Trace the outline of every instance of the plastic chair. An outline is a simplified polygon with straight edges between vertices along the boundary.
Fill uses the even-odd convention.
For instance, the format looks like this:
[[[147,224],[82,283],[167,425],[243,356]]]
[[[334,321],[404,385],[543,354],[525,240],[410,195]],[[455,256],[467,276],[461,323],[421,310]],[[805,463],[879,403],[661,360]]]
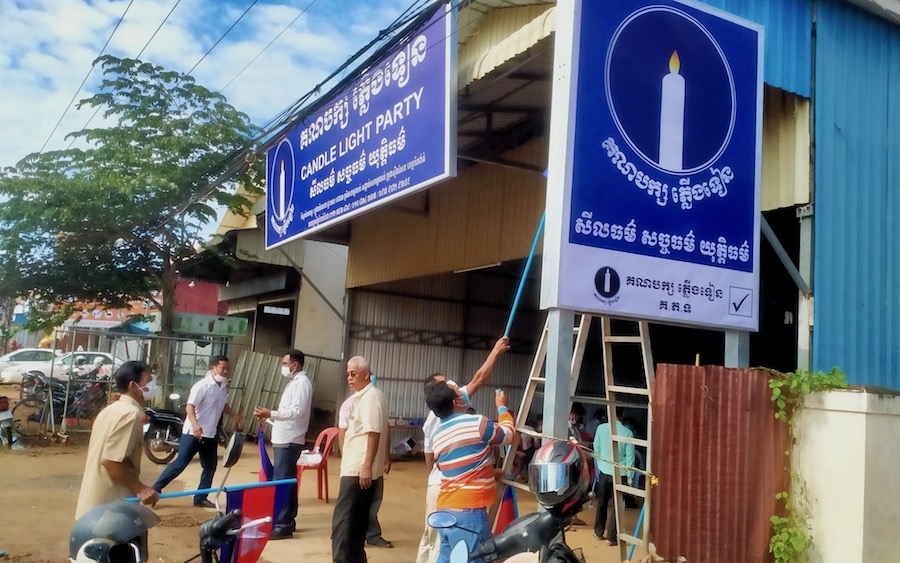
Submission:
[[[322,454],[322,459],[317,465],[297,465],[297,480],[298,496],[302,475],[304,471],[316,470],[318,478],[318,499],[323,499],[323,480],[324,482],[324,499],[327,504],[329,501],[328,478],[328,460],[333,444],[334,440],[338,433],[338,428],[334,427],[330,427],[321,431],[317,437],[313,451],[317,451]]]

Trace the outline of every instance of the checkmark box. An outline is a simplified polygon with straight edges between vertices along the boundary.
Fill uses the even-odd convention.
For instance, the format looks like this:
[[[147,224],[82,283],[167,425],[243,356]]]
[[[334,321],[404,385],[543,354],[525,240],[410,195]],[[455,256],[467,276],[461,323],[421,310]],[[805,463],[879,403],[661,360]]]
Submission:
[[[752,317],[753,307],[753,290],[751,289],[732,286],[729,289],[728,311],[729,315],[748,317]]]

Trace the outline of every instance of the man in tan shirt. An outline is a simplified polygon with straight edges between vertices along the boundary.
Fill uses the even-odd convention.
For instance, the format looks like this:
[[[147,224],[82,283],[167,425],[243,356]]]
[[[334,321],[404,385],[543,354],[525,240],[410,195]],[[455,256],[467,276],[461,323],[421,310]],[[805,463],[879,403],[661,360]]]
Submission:
[[[332,558],[335,563],[363,563],[367,560],[364,548],[370,510],[376,488],[381,485],[385,464],[388,412],[383,393],[370,382],[371,373],[367,359],[356,355],[347,362],[347,379],[350,389],[355,392],[354,399],[355,405],[349,417],[342,451],[340,488],[333,514],[332,543]]]
[[[90,439],[86,463],[75,515],[76,520],[94,507],[132,496],[137,496],[143,504],[155,505],[159,493],[139,480],[143,443],[143,405],[159,391],[148,366],[142,362],[130,361],[122,365],[115,374],[116,387],[121,394],[120,398],[103,409],[95,420]]]

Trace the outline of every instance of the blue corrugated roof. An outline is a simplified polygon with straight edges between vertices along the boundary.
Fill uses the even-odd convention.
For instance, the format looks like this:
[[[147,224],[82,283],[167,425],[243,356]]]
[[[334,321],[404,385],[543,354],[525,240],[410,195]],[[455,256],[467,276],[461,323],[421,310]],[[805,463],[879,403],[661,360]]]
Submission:
[[[900,36],[899,27],[839,0],[826,0],[817,4],[815,127],[815,290],[814,369],[843,368],[851,382],[900,389],[900,303],[896,293],[900,287],[900,258],[897,240],[900,235],[900,112]]]
[[[812,48],[812,0],[704,0],[705,4],[715,7],[764,26],[765,30],[764,59],[764,79],[767,84],[805,97],[810,97],[811,88]]]

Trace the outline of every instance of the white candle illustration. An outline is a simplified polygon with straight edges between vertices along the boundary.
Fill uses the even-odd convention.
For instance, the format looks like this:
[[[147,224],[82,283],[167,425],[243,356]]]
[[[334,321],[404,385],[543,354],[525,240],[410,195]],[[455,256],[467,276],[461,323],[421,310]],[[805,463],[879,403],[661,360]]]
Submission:
[[[670,72],[663,77],[660,116],[660,132],[659,165],[668,170],[679,171],[683,169],[684,119],[685,95],[685,85],[684,78],[679,74],[680,68],[680,62],[677,51],[673,51],[669,61]]]
[[[285,178],[284,161],[281,162],[279,185],[280,200],[279,215],[280,218],[284,218],[285,212]]]
[[[611,269],[607,268],[604,274],[604,293],[610,293],[611,291],[610,284],[611,286],[611,277],[610,270]]]

